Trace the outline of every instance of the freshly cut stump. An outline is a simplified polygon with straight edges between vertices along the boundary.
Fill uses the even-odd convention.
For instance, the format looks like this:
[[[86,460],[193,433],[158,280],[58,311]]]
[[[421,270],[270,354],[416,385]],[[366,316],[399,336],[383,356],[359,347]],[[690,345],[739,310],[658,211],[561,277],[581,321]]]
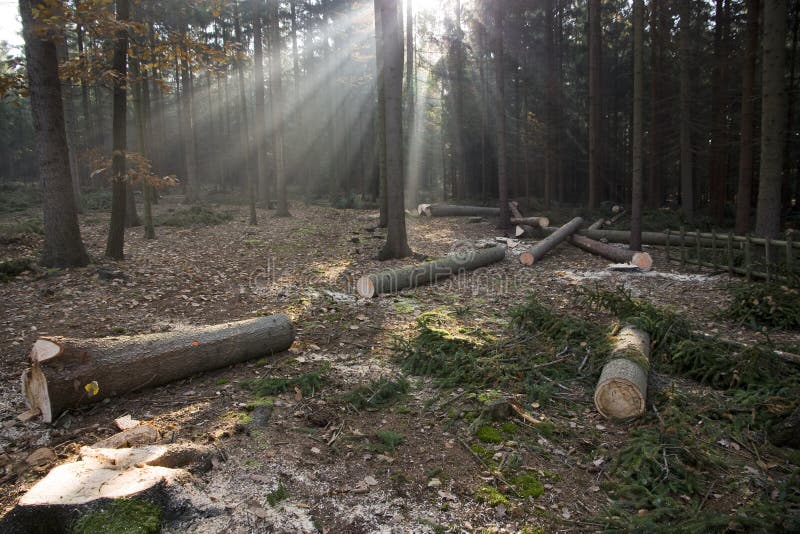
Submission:
[[[449,254],[443,258],[418,265],[383,271],[378,273],[361,277],[357,283],[357,291],[362,297],[371,298],[380,294],[395,292],[405,289],[427,284],[488,265],[503,260],[506,253],[506,246],[496,246],[482,249],[471,249]]]
[[[645,413],[650,349],[650,339],[647,333],[630,326],[624,326],[613,341],[612,359],[604,366],[594,394],[594,404],[603,417],[615,420],[626,420],[638,417]]]
[[[518,260],[524,265],[529,266],[540,260],[551,250],[570,237],[580,228],[584,220],[580,217],[575,217],[571,221],[559,228],[547,237],[520,255]]]
[[[290,347],[295,337],[294,327],[288,316],[280,314],[271,316],[210,326],[186,328],[172,332],[96,339],[76,339],[60,337],[41,338],[35,342],[30,354],[31,366],[22,373],[22,389],[29,407],[40,411],[44,422],[52,422],[62,411],[148,387],[158,386],[196,374],[224,367],[251,359],[284,351]]]

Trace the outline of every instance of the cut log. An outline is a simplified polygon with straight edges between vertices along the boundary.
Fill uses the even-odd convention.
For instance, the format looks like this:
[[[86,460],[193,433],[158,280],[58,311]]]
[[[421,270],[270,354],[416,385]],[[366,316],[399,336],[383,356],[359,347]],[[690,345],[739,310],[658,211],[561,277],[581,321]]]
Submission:
[[[594,394],[594,403],[600,414],[607,418],[615,420],[625,420],[641,416],[645,413],[650,349],[650,339],[648,333],[626,325],[615,337],[610,361],[604,366]]]
[[[528,250],[519,255],[519,260],[521,264],[530,266],[538,261],[551,250],[562,242],[566,240],[576,232],[583,223],[582,217],[576,217]]]
[[[624,230],[594,230],[584,229],[578,231],[576,234],[588,237],[595,240],[604,240],[608,242],[627,244],[630,242],[630,231]],[[642,244],[656,246],[665,246],[667,243],[667,234],[659,232],[642,232]],[[680,235],[677,233],[671,233],[669,239],[670,246],[678,246],[680,242]],[[696,246],[698,240],[693,236],[686,235],[685,240],[685,246]],[[704,237],[700,237],[699,242],[701,247],[708,248],[712,246],[712,240]],[[556,227],[548,227],[540,231],[545,234],[552,234],[560,229]],[[724,239],[720,237],[717,241],[717,247],[721,247]]]
[[[361,277],[357,283],[357,291],[362,297],[369,298],[385,293],[390,293],[435,282],[442,279],[500,261],[505,258],[506,246],[494,246],[489,248],[479,249],[471,249],[450,254],[443,258],[418,265],[383,271],[378,273]]]
[[[590,230],[594,230],[601,229],[604,224],[606,223],[606,219],[604,218],[600,218],[589,226],[588,229]]]
[[[648,253],[631,251],[600,242],[584,236],[574,235],[570,239],[570,243],[579,248],[617,263],[629,263],[639,268],[643,271],[650,271],[652,267],[652,259]]]
[[[288,349],[294,340],[295,330],[288,316],[279,314],[271,316],[217,325],[184,329],[163,333],[93,339],[76,339],[57,337],[41,338],[35,342],[30,355],[32,366],[22,373],[22,386],[29,408],[39,409],[45,422],[51,422],[64,410],[147,387],[162,385],[186,377]],[[91,386],[94,381],[99,391]]]
[[[423,205],[418,206],[418,210],[422,208],[422,213],[427,216],[434,217],[465,216],[476,216],[495,217],[500,215],[500,208],[490,207],[437,204]]]
[[[549,226],[550,220],[546,217],[518,217],[514,216],[510,220],[513,224],[524,225],[541,228],[545,228]]]
[[[535,234],[537,229],[549,226],[549,219],[546,224],[539,226],[535,226],[528,224],[518,224],[515,229],[515,237],[533,237]],[[519,209],[518,203],[515,201],[510,201],[509,206],[513,219],[522,219],[524,218]]]

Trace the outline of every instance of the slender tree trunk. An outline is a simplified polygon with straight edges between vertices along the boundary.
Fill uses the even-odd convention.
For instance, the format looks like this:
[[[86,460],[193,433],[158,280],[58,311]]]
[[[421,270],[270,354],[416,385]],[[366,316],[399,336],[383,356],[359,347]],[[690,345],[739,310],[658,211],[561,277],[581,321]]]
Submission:
[[[694,189],[691,132],[691,92],[689,62],[690,44],[690,27],[689,0],[679,1],[680,35],[680,132],[681,207],[684,218],[690,222],[694,217]]]
[[[19,5],[22,21],[32,114],[36,143],[40,177],[42,185],[44,242],[40,263],[48,267],[84,266],[89,262],[81,237],[69,169],[69,160],[56,46],[58,32],[53,28],[49,28],[34,18],[33,9],[46,10],[46,2],[42,0],[20,0]]]
[[[632,251],[642,251],[641,234],[643,197],[642,193],[643,169],[643,87],[644,83],[643,62],[644,30],[644,0],[633,0],[634,51],[633,132],[633,169],[631,203],[631,241],[629,247]]]
[[[555,158],[553,141],[555,126],[555,92],[556,74],[554,44],[554,19],[553,0],[545,0],[544,5],[545,15],[544,19],[545,29],[546,88],[545,153],[545,172],[543,193],[545,209],[550,209],[553,194]]]
[[[112,128],[113,133],[112,176],[113,187],[112,194],[112,209],[110,226],[106,249],[106,256],[119,260],[124,259],[124,237],[126,210],[126,165],[127,135],[126,126],[127,68],[128,35],[126,29],[120,29],[116,32],[112,66],[114,73],[114,88]],[[129,0],[116,0],[117,20],[121,22],[129,20]]]
[[[743,61],[742,92],[740,138],[739,173],[738,179],[736,219],[735,229],[736,233],[742,235],[750,231],[751,224],[750,217],[752,205],[752,186],[754,166],[754,97],[756,59],[758,48],[759,18],[760,0],[746,0],[747,15],[745,52]]]
[[[509,196],[508,189],[508,178],[506,172],[506,131],[505,108],[505,76],[503,30],[503,23],[505,0],[496,0],[494,7],[494,16],[495,34],[494,39],[496,92],[497,130],[498,183],[500,210],[498,228],[505,229],[510,228],[510,213],[508,203]]]
[[[794,195],[795,201],[800,203],[800,184],[799,175],[795,174],[795,181],[794,191],[791,190],[792,169],[797,166],[792,164],[793,159],[792,148],[795,95],[796,63],[798,43],[798,33],[800,29],[800,0],[794,0],[792,14],[792,34],[789,61],[790,68],[787,100],[786,133],[783,156],[784,162],[784,172],[782,190],[782,196],[784,213],[788,212]]]
[[[269,184],[265,154],[266,138],[266,122],[263,53],[262,16],[264,4],[262,0],[250,0],[253,22],[254,74],[253,78],[255,101],[255,115],[253,123],[255,158],[255,173],[257,177],[259,206],[268,210],[270,197]]]
[[[298,148],[299,142],[305,131],[303,109],[304,104],[301,100],[300,79],[301,75],[298,46],[298,25],[296,4],[296,0],[290,0],[292,55],[294,101],[293,111],[294,119],[295,145],[290,152],[290,163],[289,167],[293,175],[293,180],[299,178],[299,182],[303,185],[303,194],[306,195],[306,201],[309,192],[308,175],[303,155]]]
[[[488,198],[488,139],[489,119],[488,114],[490,106],[486,57],[489,55],[486,34],[486,29],[484,24],[478,24],[478,35],[480,54],[478,61],[480,81],[481,85],[481,158],[481,197],[482,201],[486,202]]]
[[[74,108],[72,91],[70,83],[61,86],[62,92],[63,107],[67,140],[69,155],[69,165],[73,190],[77,213],[82,213],[80,194],[80,176],[78,164],[78,143],[77,134],[78,130],[77,125],[76,114]],[[65,62],[69,61],[69,52],[67,40],[65,35],[57,47],[57,51],[60,61]]]
[[[712,73],[712,134],[710,151],[709,172],[709,195],[711,211],[711,215],[716,224],[722,224],[724,217],[724,212],[726,197],[726,183],[727,141],[726,137],[727,109],[727,86],[726,82],[727,60],[727,38],[725,4],[723,0],[716,0],[715,28],[714,41],[714,65]]]
[[[273,147],[274,152],[277,202],[277,216],[282,217],[290,216],[288,207],[286,174],[284,160],[284,118],[281,63],[281,41],[279,25],[279,0],[268,0],[271,9],[270,18],[270,75]]]
[[[785,46],[786,30],[786,0],[769,0],[764,4],[762,80],[761,155],[759,177],[759,187],[756,222],[756,233],[761,236],[775,238],[780,234],[781,218],[781,191],[783,164],[782,160],[786,122]]]
[[[145,156],[152,162],[151,138],[153,130],[152,125],[150,89],[149,76],[145,76],[141,82],[142,100],[142,131],[140,135],[142,136],[142,149]],[[155,239],[155,233],[152,212],[153,186],[148,178],[143,181],[143,188],[144,206],[143,210],[144,220],[145,239]]]
[[[376,47],[377,87],[377,131],[379,181],[379,205],[380,209],[379,226],[385,228],[388,224],[388,208],[386,156],[386,123],[385,116],[386,108],[384,78],[384,48],[381,18],[380,0],[374,0],[375,31]]]
[[[94,145],[96,141],[96,136],[93,118],[90,112],[89,97],[89,87],[84,77],[81,77],[81,103],[83,118],[83,127],[84,137],[82,147],[87,149]],[[76,32],[77,44],[79,56],[83,59],[85,58],[84,37],[84,29],[82,25],[77,25]]]
[[[403,44],[398,22],[399,14],[397,0],[376,0],[380,5],[380,14],[383,51],[383,80],[385,100],[386,148],[387,172],[387,198],[388,202],[387,233],[386,243],[380,253],[380,260],[407,257],[411,252],[407,242],[404,202],[403,171],[402,98],[403,63]]]
[[[256,202],[256,176],[253,171],[251,160],[251,145],[248,118],[248,113],[245,86],[245,81],[243,65],[241,59],[237,63],[237,73],[240,97],[241,116],[242,122],[241,143],[240,141],[241,154],[240,158],[246,175],[246,183],[248,188],[249,204],[249,225],[257,225]],[[234,28],[236,40],[241,44],[244,42],[242,36],[241,27],[239,19],[238,6],[238,1],[234,7]]]
[[[602,182],[600,164],[600,136],[602,128],[601,105],[601,63],[600,59],[601,51],[601,0],[589,0],[589,130],[588,134],[589,154],[589,168],[588,205],[590,209],[596,209],[600,204]]]
[[[197,202],[199,193],[195,136],[195,129],[193,77],[188,58],[188,50],[183,49],[183,56],[181,60],[181,79],[183,91],[181,97],[182,109],[183,141],[186,170],[186,201],[190,203]],[[180,31],[184,39],[187,30],[185,24]]]
[[[663,159],[662,134],[663,129],[662,96],[661,88],[664,50],[663,34],[669,32],[667,25],[663,23],[663,17],[666,7],[663,0],[650,0],[651,65],[650,70],[650,100],[649,110],[650,120],[648,137],[649,145],[649,175],[646,200],[649,207],[658,209],[664,202],[664,178],[665,170],[662,166]]]
[[[454,105],[453,130],[455,163],[454,167],[453,196],[458,199],[465,199],[466,171],[465,140],[464,131],[464,70],[463,37],[461,23],[462,13],[461,0],[456,0],[455,23],[456,36],[454,42],[454,67],[450,73],[455,101]]]

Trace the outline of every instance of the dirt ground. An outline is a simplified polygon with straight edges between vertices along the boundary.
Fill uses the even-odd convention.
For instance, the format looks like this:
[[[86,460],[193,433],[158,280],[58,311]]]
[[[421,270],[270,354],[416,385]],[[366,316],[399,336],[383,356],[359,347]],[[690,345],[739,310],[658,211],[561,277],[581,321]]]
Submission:
[[[375,259],[382,242],[376,212],[334,209],[294,204],[291,218],[275,218],[270,212],[259,211],[259,227],[248,226],[245,207],[217,206],[235,215],[229,223],[197,228],[156,227],[158,239],[145,242],[140,228],[126,231],[126,261],[113,262],[103,258],[108,218],[93,211],[81,217],[82,234],[94,264],[85,268],[22,275],[0,286],[0,505],[5,512],[55,464],[74,459],[79,448],[115,433],[114,419],[126,414],[153,424],[167,441],[215,444],[225,459],[185,484],[191,511],[166,521],[165,532],[421,532],[460,531],[514,532],[599,530],[604,526],[594,519],[610,501],[601,487],[604,457],[627,439],[629,427],[605,422],[591,404],[591,392],[566,384],[563,395],[584,402],[582,411],[570,413],[557,407],[527,406],[534,417],[570,431],[534,439],[535,447],[525,447],[526,431],[488,447],[497,459],[519,454],[520,472],[531,472],[544,482],[545,494],[496,506],[475,499],[475,488],[499,483],[469,447],[477,440],[458,412],[475,392],[467,389],[440,390],[430,378],[410,377],[412,389],[401,401],[381,409],[356,410],[341,398],[344,393],[382,377],[397,376],[394,345],[413,334],[416,317],[429,310],[451,309],[477,325],[496,330],[507,323],[509,309],[531,296],[552,307],[582,313],[575,305],[575,288],[595,284],[611,287],[621,284],[643,299],[681,310],[702,331],[748,343],[763,341],[761,334],[720,319],[717,312],[728,302],[727,275],[681,270],[657,249],[649,249],[656,267],[652,273],[608,272],[606,261],[563,244],[532,268],[522,267],[510,253],[504,261],[446,282],[369,300],[357,298],[354,282],[363,274],[420,261],[420,257],[383,263]],[[154,389],[139,391],[64,415],[51,425],[14,419],[25,409],[18,382],[31,346],[39,335],[91,337],[164,331],[182,325],[212,324],[279,312],[288,313],[298,328],[293,349],[276,357],[238,365]],[[417,254],[433,257],[447,253],[460,241],[497,237],[494,221],[471,223],[465,218],[408,218],[409,243]],[[324,368],[324,386],[306,397],[291,391],[276,397],[270,419],[260,427],[242,423],[243,410],[253,395],[241,385],[250,378],[268,376],[292,377]],[[41,237],[28,235],[0,243],[1,259],[35,256]],[[397,448],[380,451],[369,445],[378,431],[392,431],[404,437]],[[54,450],[57,459],[40,467],[28,467],[24,458],[41,446]],[[288,497],[273,507],[265,499],[282,485]],[[178,209],[177,199],[165,198],[157,208],[159,214]],[[772,341],[800,343],[798,333],[780,333]],[[696,385],[662,377],[672,387],[698,390]],[[97,270],[119,271],[124,277],[107,280]],[[706,498],[724,508],[725,496],[714,492]]]

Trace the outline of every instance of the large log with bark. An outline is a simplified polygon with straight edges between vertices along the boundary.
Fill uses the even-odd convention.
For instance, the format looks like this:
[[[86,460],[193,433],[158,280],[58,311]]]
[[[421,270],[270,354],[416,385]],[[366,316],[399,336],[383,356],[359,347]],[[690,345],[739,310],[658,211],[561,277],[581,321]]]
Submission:
[[[549,219],[546,217],[513,217],[509,220],[512,224],[523,225],[528,225],[534,227],[545,228],[549,226]]]
[[[495,207],[472,206],[437,204],[423,204],[417,207],[419,214],[431,217],[468,216],[476,216],[495,217],[500,215],[500,209]]]
[[[528,250],[519,255],[519,261],[524,265],[532,265],[543,257],[551,250],[574,234],[580,227],[583,223],[582,217],[574,217],[571,221],[559,228],[557,230]]]
[[[614,337],[611,358],[603,369],[594,394],[594,402],[597,409],[604,417],[616,420],[625,420],[641,416],[645,413],[650,350],[650,339],[648,333],[630,326],[626,326]]]
[[[647,253],[628,250],[594,240],[584,236],[574,235],[570,237],[570,243],[579,248],[617,263],[629,263],[638,267],[643,271],[650,271],[652,267],[652,257]]]
[[[596,230],[582,229],[577,232],[578,235],[585,236],[595,240],[604,240],[608,242],[630,244],[630,231],[624,230]],[[642,244],[656,246],[667,246],[667,234],[659,232],[642,232]],[[698,239],[693,234],[685,236],[684,241],[685,246],[696,246],[699,240],[700,246],[705,248],[712,247],[712,240],[703,236]],[[680,234],[674,232],[669,235],[669,242],[670,246],[678,246],[680,243]],[[549,227],[540,230],[540,234],[548,235],[557,231],[558,227]],[[724,237],[720,236],[717,240],[716,246],[723,247]]]
[[[383,271],[378,273],[361,277],[357,283],[357,291],[363,297],[370,298],[383,293],[390,293],[435,282],[468,271],[476,269],[503,260],[506,252],[506,246],[494,246],[489,248],[479,249],[470,249],[449,254],[443,258],[418,265]]]
[[[64,410],[148,387],[158,386],[199,373],[224,367],[258,357],[284,351],[290,347],[295,337],[294,327],[288,316],[280,314],[271,316],[210,326],[186,328],[164,333],[92,339],[77,339],[61,337],[41,338],[35,342],[30,354],[31,366],[22,373],[22,386],[29,408],[39,410],[45,422],[51,422]]]

